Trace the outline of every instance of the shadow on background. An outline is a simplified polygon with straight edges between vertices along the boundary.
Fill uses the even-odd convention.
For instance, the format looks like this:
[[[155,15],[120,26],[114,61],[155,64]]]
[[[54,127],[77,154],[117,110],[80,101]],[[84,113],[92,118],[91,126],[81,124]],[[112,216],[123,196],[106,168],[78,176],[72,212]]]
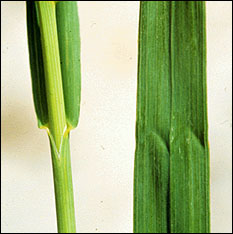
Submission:
[[[15,105],[8,106],[7,108],[5,104],[2,108],[1,131],[2,140],[1,138],[2,148],[2,152],[6,152],[2,156],[7,155],[8,158],[12,156],[15,157],[16,155],[21,157],[30,157],[27,152],[41,151],[41,144],[45,141],[46,146],[48,145],[47,140],[48,142],[45,131],[38,129],[35,118],[33,115],[34,113],[31,107],[25,107],[25,104],[21,106],[17,105],[15,101]],[[37,155],[34,152],[33,155]],[[37,154],[42,156],[43,154]]]

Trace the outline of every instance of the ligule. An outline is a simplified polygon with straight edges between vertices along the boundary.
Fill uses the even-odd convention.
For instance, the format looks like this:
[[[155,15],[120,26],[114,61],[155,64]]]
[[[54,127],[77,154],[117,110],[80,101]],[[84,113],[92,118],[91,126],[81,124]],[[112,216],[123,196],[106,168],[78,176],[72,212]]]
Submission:
[[[163,1],[142,1],[140,5],[138,74],[137,107],[136,136],[134,191],[134,233],[210,233],[209,193],[209,160],[207,127],[206,72],[206,55],[205,2],[199,1],[175,1],[171,2]]]

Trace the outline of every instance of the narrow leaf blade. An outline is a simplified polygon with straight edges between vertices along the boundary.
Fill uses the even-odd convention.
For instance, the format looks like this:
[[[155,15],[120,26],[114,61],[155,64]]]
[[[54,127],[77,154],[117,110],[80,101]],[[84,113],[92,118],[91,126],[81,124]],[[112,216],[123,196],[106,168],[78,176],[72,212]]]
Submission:
[[[73,128],[77,126],[78,122],[80,109],[81,87],[81,77],[80,54],[80,45],[79,22],[77,4],[75,1],[58,1],[56,5],[56,15],[58,32],[59,46],[60,57],[62,74],[63,88],[66,116],[67,123],[69,124],[69,127]]]
[[[41,127],[48,125],[48,111],[46,94],[45,83],[45,77],[43,61],[40,30],[39,28],[37,16],[35,2],[26,1],[27,11],[27,30],[28,36],[29,56],[31,72],[31,77],[33,94],[34,104],[38,122],[38,126]]]

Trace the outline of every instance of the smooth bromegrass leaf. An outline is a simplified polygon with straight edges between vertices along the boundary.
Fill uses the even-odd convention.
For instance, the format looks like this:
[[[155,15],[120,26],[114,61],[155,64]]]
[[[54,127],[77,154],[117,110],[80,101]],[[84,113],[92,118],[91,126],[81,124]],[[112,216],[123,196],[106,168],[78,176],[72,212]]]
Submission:
[[[180,2],[172,2],[171,9],[171,52],[172,88],[171,93],[172,111],[170,141],[170,209],[171,232],[176,233],[207,233],[210,231],[209,222],[209,159],[208,150],[207,127],[206,80],[206,53],[205,2],[200,1]]]
[[[78,123],[80,107],[81,81],[80,51],[80,46],[79,23],[77,5],[76,1],[58,1],[56,5],[56,16],[58,32],[60,58],[62,73],[63,88],[65,104],[66,118],[68,125],[72,128],[76,127]]]
[[[140,9],[139,42],[137,108],[136,141],[134,190],[134,233],[210,233],[209,197],[209,161],[207,127],[206,72],[206,54],[205,3],[200,1],[175,1],[171,2],[163,1],[141,2]]]
[[[169,149],[170,117],[170,95],[171,91],[170,68],[170,10],[170,2],[159,2],[141,2],[140,9],[139,42],[138,69],[137,115],[136,136],[137,142],[136,146],[135,171],[134,202],[134,232],[139,233],[148,232],[153,233],[154,231],[167,233],[168,229],[168,208],[169,160]]]

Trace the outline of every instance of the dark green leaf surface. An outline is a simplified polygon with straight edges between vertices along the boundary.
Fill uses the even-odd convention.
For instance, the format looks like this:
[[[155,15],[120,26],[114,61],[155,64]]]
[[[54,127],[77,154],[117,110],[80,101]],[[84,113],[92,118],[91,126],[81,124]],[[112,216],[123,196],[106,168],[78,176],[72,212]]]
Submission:
[[[31,75],[33,94],[34,104],[37,117],[38,121],[38,126],[40,127],[48,125],[48,113],[46,93],[45,84],[45,77],[43,61],[41,42],[41,35],[38,22],[36,11],[35,3],[31,1],[26,1],[27,7],[27,26],[28,38],[29,54],[29,58],[31,70]]]
[[[134,191],[134,233],[210,233],[209,210],[209,161],[207,127],[206,80],[206,54],[205,3],[201,1],[192,2],[184,1],[147,1],[141,2],[140,9],[139,42],[138,73],[137,113],[136,134],[135,170]]]

